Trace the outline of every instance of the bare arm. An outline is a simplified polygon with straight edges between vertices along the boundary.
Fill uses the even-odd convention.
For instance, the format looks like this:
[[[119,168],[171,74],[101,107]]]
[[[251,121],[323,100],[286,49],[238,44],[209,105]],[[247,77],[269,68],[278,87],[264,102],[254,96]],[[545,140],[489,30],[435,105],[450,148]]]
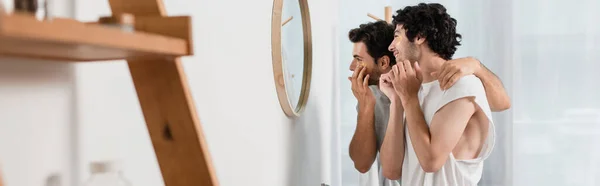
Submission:
[[[374,95],[368,85],[368,82],[370,75],[366,73],[366,68],[363,66],[358,66],[355,70],[353,74],[349,79],[352,84],[352,91],[358,102],[358,114],[356,130],[350,143],[349,152],[350,158],[353,160],[355,167],[359,172],[364,173],[369,170],[375,159],[377,151],[376,146],[376,136],[374,124],[374,114],[376,102]]]
[[[404,125],[403,120],[404,110],[401,103],[399,98],[395,99],[391,99],[390,112],[390,117],[388,123],[384,140],[380,151],[380,155],[383,173],[384,177],[385,177],[391,180],[397,180],[401,178],[402,174],[402,166],[404,158],[405,150],[405,146]]]
[[[441,108],[434,116],[429,127],[427,125],[423,113],[419,104],[418,98],[409,99],[404,105],[406,112],[408,130],[412,144],[420,164],[425,172],[436,172],[443,166],[452,150],[455,147],[463,133],[468,121],[475,112],[476,106],[472,97],[466,97],[452,101]]]
[[[370,168],[374,161],[376,157],[376,136],[374,124],[374,104],[369,104],[361,105],[359,104],[357,124],[354,134],[350,143],[349,151],[350,157],[353,160],[355,168],[362,173],[366,173]]]
[[[503,85],[500,79],[491,71],[486,67],[483,64],[479,63],[481,66],[480,70],[476,71],[474,75],[481,79],[484,86],[487,99],[489,101],[490,109],[495,112],[505,111],[511,107],[510,98]]]

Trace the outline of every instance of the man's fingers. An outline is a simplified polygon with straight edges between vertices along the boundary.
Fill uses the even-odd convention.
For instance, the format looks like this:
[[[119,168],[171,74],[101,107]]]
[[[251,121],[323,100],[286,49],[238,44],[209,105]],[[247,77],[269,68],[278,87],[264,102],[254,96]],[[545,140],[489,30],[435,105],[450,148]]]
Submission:
[[[449,86],[448,83],[451,77],[455,75],[459,75],[458,71],[450,71],[452,72],[448,73],[447,74],[443,79],[441,83],[440,81],[440,85],[443,90],[445,90],[450,87]]]
[[[444,69],[449,67],[451,63],[448,62],[450,61],[447,61],[443,63],[440,69]]]
[[[366,71],[366,68],[362,68],[359,73],[359,74],[356,79],[357,83],[357,86],[359,86],[363,84]]]
[[[381,74],[380,78],[378,79],[380,80],[384,80],[388,78],[389,77],[389,73],[384,73],[386,74]]]
[[[451,70],[450,66],[446,65],[447,62],[445,62],[440,71],[437,78],[440,83],[442,83],[444,77],[446,77],[446,76],[450,71]]]
[[[434,72],[430,73],[430,74],[433,78],[438,79],[439,71]]]
[[[388,75],[386,75],[385,77],[384,75],[384,80],[389,82],[391,80],[392,76]]]
[[[380,79],[380,87],[393,87],[392,81],[390,76],[388,75],[384,76],[381,76]]]
[[[400,78],[406,78],[406,72],[404,66],[405,65],[396,65],[398,66],[398,70],[399,72],[397,76]]]
[[[442,65],[437,71],[432,73],[432,77],[433,75],[433,73],[435,73],[437,74],[433,77],[438,80],[440,84],[441,85],[444,72],[446,69],[446,67],[448,63],[446,62],[445,61]]]
[[[448,69],[444,68],[441,68],[438,72],[438,74],[436,78],[439,82],[441,86],[441,82],[442,83],[444,76],[445,78],[444,74],[448,73],[445,71]]]
[[[406,71],[407,75],[411,75],[414,74],[414,70],[413,69],[410,61],[409,60],[405,60],[403,63],[405,71]]]
[[[391,72],[389,74],[388,80],[390,83],[391,84],[395,86],[397,79],[398,76],[396,72],[395,74],[395,71],[398,71],[398,67],[397,66],[399,65],[394,65]]]
[[[388,73],[388,79],[391,80],[395,78],[395,76],[393,72],[389,72],[391,73]]]
[[[358,66],[360,67],[357,67],[355,68],[353,73],[351,77],[350,76],[351,84],[352,88],[356,88],[357,78],[359,72],[362,67]]]
[[[363,84],[363,88],[366,88],[364,89],[368,88],[368,84],[370,76],[368,73],[364,79]]]
[[[453,75],[446,84],[446,87],[445,85],[444,90],[446,90],[453,86],[458,80],[461,77],[459,73],[457,73]]]
[[[363,67],[361,66],[363,65],[358,65],[354,70],[354,71],[351,77],[353,78],[351,79],[356,79],[359,73]]]
[[[390,78],[390,76],[386,74],[385,74],[380,77],[380,81],[383,83],[391,83]]]
[[[361,68],[359,73],[357,77],[357,79],[358,79],[362,80],[365,76],[366,70],[366,68]]]

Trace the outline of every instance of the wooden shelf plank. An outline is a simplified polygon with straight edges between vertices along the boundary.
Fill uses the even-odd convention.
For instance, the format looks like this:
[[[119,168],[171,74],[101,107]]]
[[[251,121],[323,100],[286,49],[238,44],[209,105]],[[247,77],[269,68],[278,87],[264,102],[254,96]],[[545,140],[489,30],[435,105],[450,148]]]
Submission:
[[[40,21],[31,16],[18,14],[4,15],[0,14],[0,55],[30,58],[37,58],[67,61],[87,61],[148,58],[165,57],[171,58],[181,56],[190,55],[188,41],[183,38],[178,38],[155,34],[140,32],[126,32],[116,28],[95,24],[85,24],[80,22],[61,19],[57,19],[52,21]]]

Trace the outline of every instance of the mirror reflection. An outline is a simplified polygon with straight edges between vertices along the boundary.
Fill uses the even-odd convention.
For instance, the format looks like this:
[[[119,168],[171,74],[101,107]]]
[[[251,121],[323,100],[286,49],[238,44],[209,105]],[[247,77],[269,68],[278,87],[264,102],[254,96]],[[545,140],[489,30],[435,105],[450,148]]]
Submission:
[[[282,63],[284,74],[284,78],[286,90],[291,107],[295,110],[298,110],[297,106],[299,102],[301,94],[304,68],[304,50],[303,29],[300,5],[299,0],[283,0],[282,16],[281,39],[282,59]]]

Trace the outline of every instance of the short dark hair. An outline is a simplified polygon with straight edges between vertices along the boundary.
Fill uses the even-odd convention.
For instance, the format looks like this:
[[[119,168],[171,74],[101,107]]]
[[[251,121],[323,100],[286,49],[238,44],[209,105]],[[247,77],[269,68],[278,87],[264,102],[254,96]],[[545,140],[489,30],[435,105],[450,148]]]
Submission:
[[[379,21],[375,22],[371,22],[362,24],[357,28],[350,30],[348,36],[351,42],[355,43],[362,42],[366,45],[368,54],[374,58],[376,64],[378,59],[384,56],[388,56],[390,59],[390,66],[395,64],[396,62],[392,52],[388,50],[388,46],[392,43],[393,39],[394,31],[394,26],[384,21]]]
[[[446,8],[442,5],[437,3],[421,3],[416,6],[408,6],[403,9],[399,9],[393,17],[392,25],[396,26],[401,24],[406,31],[406,36],[410,42],[414,42],[414,38],[418,36],[425,38],[432,51],[436,53],[442,58],[446,60],[450,60],[460,45],[460,40],[462,36],[456,32],[457,21],[446,12]]]

